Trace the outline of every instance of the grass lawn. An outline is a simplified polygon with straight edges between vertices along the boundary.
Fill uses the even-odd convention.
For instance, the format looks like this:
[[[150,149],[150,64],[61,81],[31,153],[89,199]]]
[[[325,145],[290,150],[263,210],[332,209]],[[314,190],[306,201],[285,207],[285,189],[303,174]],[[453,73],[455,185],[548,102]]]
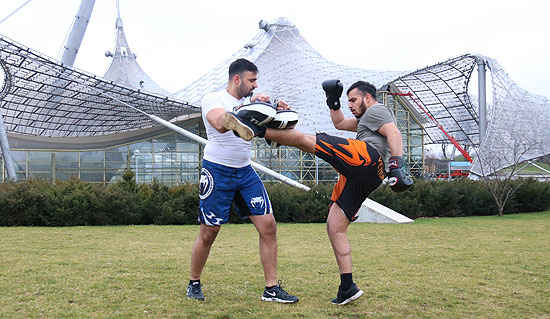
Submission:
[[[259,301],[264,283],[258,251],[257,233],[252,225],[227,225],[223,227],[213,248],[202,278],[206,302],[188,301],[185,296],[189,273],[190,252],[199,226],[153,226],[34,228],[0,228],[0,318],[550,318],[550,212],[541,213],[484,217],[424,219],[405,225],[352,224],[349,230],[354,268],[354,279],[365,293],[360,299],[346,306],[331,305],[329,301],[335,297],[340,278],[324,224],[278,224],[279,277],[287,291],[300,297],[299,303],[287,305]]]

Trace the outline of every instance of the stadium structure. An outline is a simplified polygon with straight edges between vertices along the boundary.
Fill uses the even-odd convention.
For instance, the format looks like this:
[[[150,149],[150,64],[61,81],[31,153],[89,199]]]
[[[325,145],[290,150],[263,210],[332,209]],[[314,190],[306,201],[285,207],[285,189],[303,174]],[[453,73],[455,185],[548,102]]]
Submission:
[[[74,37],[69,37],[65,49],[75,54],[58,62],[0,34],[0,138],[2,149],[2,180],[41,178],[64,180],[74,176],[86,181],[105,183],[119,179],[125,169],[133,169],[138,183],[156,180],[170,185],[198,181],[202,148],[201,139],[192,136],[205,136],[200,110],[201,99],[206,93],[225,88],[229,64],[237,58],[248,58],[261,69],[261,83],[257,90],[286,101],[301,115],[297,128],[308,133],[323,132],[346,136],[332,126],[320,84],[325,79],[338,78],[347,86],[359,79],[368,80],[379,88],[378,99],[393,111],[404,139],[404,154],[408,170],[415,175],[422,175],[424,162],[424,145],[432,143],[455,145],[466,157],[473,157],[471,171],[478,175],[487,175],[520,161],[528,161],[550,153],[549,107],[547,98],[529,93],[517,86],[494,59],[476,54],[465,54],[413,71],[385,71],[362,69],[336,64],[325,59],[301,36],[298,27],[283,17],[271,22],[260,21],[258,34],[230,57],[185,88],[173,94],[160,87],[141,69],[126,40],[120,14],[116,21],[116,38],[114,51],[105,53],[111,58],[111,64],[103,76],[94,75],[71,67],[80,41],[74,50],[70,40],[84,36],[85,25]],[[263,139],[254,139],[251,159],[290,179],[302,182],[334,181],[337,175],[327,164],[311,155],[290,147],[270,148]],[[492,86],[492,103],[485,103],[485,76],[488,68]],[[87,22],[91,9],[84,0],[75,19]],[[471,95],[468,88],[477,68],[479,91]],[[264,180],[273,179],[272,175],[262,171],[261,175]],[[186,135],[175,132],[174,126],[191,133]]]

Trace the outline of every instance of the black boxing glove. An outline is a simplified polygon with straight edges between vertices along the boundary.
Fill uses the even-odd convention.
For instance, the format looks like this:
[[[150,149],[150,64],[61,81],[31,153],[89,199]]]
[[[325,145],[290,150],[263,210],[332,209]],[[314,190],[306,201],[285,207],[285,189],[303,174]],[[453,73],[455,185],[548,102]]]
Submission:
[[[322,82],[322,87],[325,92],[327,99],[326,101],[329,108],[333,110],[337,110],[341,107],[339,99],[343,91],[343,84],[337,78],[332,80],[326,80]]]
[[[403,192],[410,188],[413,184],[413,180],[409,174],[403,169],[403,162],[401,156],[392,156],[389,160],[389,164],[388,183],[392,190],[398,193]]]

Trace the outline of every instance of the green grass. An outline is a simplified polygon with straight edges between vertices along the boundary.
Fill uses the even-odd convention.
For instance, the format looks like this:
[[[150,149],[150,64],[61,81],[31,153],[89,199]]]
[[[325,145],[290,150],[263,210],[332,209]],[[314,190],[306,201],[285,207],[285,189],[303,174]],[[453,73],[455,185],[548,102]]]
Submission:
[[[528,165],[528,166],[522,169],[519,173],[520,175],[539,174],[544,174],[542,175],[548,174],[547,172],[537,167],[532,165]],[[550,170],[550,165],[543,163],[539,162],[536,162],[536,164],[546,170]],[[511,171],[511,168],[506,168],[508,169],[504,169],[501,171],[508,173]],[[519,165],[516,169],[522,168],[525,165]]]
[[[486,217],[423,219],[404,225],[352,224],[349,229],[354,267],[354,279],[365,292],[363,297],[348,306],[335,306],[329,302],[335,295],[339,280],[338,270],[323,224],[278,224],[279,278],[286,290],[301,297],[299,303],[290,305],[262,302],[260,298],[264,283],[258,252],[257,234],[252,225],[224,225],[213,248],[202,278],[206,302],[188,301],[183,293],[188,283],[190,252],[199,226],[151,226],[40,228],[0,228],[0,318],[550,318],[550,212],[542,213]]]

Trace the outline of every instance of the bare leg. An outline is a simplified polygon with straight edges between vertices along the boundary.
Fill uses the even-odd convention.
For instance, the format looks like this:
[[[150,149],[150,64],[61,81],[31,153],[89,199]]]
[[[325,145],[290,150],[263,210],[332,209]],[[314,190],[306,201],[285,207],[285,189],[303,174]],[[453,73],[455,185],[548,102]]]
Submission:
[[[191,263],[191,273],[190,280],[199,280],[207,259],[209,255],[211,247],[219,232],[221,226],[208,226],[204,224],[201,224],[199,234],[196,240],[192,250]]]
[[[306,152],[314,154],[316,145],[316,136],[308,134],[303,133],[300,131],[294,129],[290,129],[280,130],[276,129],[266,128],[265,138],[278,142],[279,144],[296,147]]]
[[[276,234],[276,223],[273,214],[266,214],[268,215],[254,216],[249,217],[255,226],[259,234],[259,243],[260,257],[264,272],[264,276],[266,284],[268,287],[276,285],[277,275],[277,260],[278,250]]]
[[[329,215],[327,219],[327,232],[332,245],[337,262],[340,270],[340,274],[351,273],[352,271],[351,256],[351,246],[347,237],[347,229],[350,223],[350,221],[338,205],[335,203],[330,206]]]

